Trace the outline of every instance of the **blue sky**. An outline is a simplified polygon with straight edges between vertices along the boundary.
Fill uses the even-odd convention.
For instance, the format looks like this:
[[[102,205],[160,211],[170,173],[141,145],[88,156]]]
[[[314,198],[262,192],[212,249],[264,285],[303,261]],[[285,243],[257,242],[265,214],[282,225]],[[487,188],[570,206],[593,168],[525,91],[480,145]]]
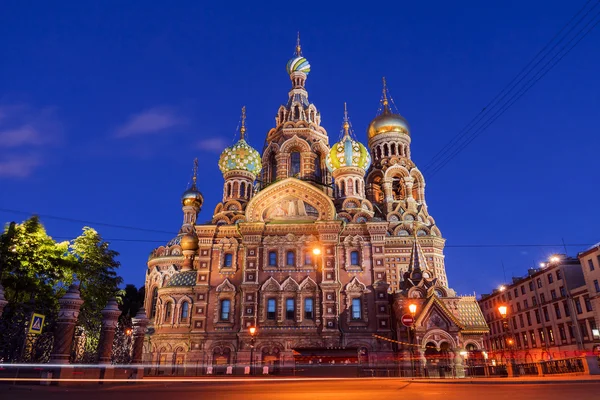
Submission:
[[[422,167],[483,108],[574,14],[584,1],[370,2],[356,7],[347,2],[229,2],[87,1],[4,1],[0,8],[0,207],[170,232],[166,234],[95,226],[105,238],[141,241],[111,241],[119,253],[124,281],[142,285],[150,249],[175,235],[181,223],[180,195],[189,183],[193,157],[199,157],[205,204],[199,220],[209,220],[222,192],[222,177],[216,164],[221,149],[233,142],[242,104],[247,106],[249,142],[260,150],[279,105],[286,101],[290,84],[284,65],[293,52],[297,30],[301,31],[303,51],[313,67],[307,82],[310,99],[317,105],[332,142],[339,137],[345,101],[358,139],[366,142],[365,129],[376,112],[384,74],[396,105],[411,126],[413,160]],[[600,240],[598,202],[600,80],[598,76],[600,31],[598,27],[473,143],[431,178],[425,170],[427,204],[447,240],[446,264],[450,285],[460,293],[485,292],[503,282],[502,261],[508,276],[525,274],[527,268],[562,248],[461,248],[451,245],[525,243],[594,243]],[[42,218],[50,234],[57,238],[77,236],[83,224]],[[26,216],[0,211],[1,221],[22,220]],[[582,248],[569,247],[572,255]]]

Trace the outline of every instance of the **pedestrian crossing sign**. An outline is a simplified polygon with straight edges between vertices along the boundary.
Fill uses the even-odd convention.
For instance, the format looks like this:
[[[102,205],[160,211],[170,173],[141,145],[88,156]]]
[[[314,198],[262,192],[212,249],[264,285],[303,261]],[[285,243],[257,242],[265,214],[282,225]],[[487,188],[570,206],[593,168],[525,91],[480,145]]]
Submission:
[[[29,329],[29,333],[34,334],[41,334],[42,332],[44,321],[45,319],[45,315],[34,313],[32,315],[30,324]]]

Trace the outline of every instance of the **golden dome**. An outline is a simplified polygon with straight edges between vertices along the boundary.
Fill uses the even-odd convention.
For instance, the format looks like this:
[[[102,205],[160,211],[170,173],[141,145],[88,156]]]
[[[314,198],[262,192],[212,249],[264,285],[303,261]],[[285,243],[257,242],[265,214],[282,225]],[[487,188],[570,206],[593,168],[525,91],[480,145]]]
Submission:
[[[400,115],[391,113],[386,107],[383,113],[372,120],[368,128],[367,133],[368,139],[371,139],[376,136],[381,134],[394,132],[396,133],[410,135],[410,130],[407,121]]]
[[[194,235],[190,233],[183,235],[180,241],[180,245],[183,251],[184,250],[197,250],[198,248],[198,238]]]

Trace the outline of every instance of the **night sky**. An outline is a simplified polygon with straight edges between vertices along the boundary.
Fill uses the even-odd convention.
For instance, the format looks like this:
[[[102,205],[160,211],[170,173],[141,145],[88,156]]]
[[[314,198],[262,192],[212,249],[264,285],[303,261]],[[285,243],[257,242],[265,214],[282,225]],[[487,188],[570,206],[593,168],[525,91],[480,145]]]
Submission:
[[[434,175],[424,167],[532,58],[583,5],[585,1],[360,2],[360,8],[341,3],[297,1],[251,2],[66,1],[52,2],[2,1],[0,20],[0,208],[169,232],[163,233],[93,225],[120,253],[124,282],[143,285],[148,252],[176,234],[182,222],[180,196],[190,182],[193,158],[200,158],[200,188],[206,200],[199,221],[209,220],[222,192],[222,177],[216,163],[223,148],[233,143],[241,107],[246,104],[249,142],[260,151],[280,104],[286,102],[290,83],[284,67],[294,50],[297,30],[301,32],[303,52],[313,67],[306,83],[310,99],[318,107],[332,143],[339,138],[345,101],[357,137],[366,144],[366,128],[378,109],[382,76],[386,76],[396,107],[411,125],[413,161],[424,171],[428,207],[447,241],[446,264],[450,285],[462,294],[488,292],[503,281],[503,261],[507,278],[521,274],[563,247],[450,247],[461,245],[522,244],[591,244],[600,241],[599,195],[600,26],[590,33],[563,60],[462,152]],[[41,217],[50,234],[57,239],[78,236],[84,223]],[[0,221],[22,220],[28,216],[0,210]],[[573,246],[568,251],[573,256],[585,246]]]

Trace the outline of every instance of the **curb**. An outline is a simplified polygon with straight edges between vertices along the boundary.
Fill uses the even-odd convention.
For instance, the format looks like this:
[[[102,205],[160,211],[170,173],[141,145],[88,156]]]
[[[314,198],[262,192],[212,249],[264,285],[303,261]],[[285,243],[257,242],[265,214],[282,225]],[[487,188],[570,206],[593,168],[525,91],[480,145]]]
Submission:
[[[593,383],[597,384],[600,383],[600,378],[598,379],[580,379],[558,380],[548,380],[544,379],[536,380],[518,380],[510,381],[506,380],[502,381],[476,380],[461,380],[455,379],[443,381],[435,380],[405,380],[406,382],[417,383],[440,384],[460,384],[467,385],[471,384],[478,385],[511,385],[534,384],[558,384],[581,383]]]

